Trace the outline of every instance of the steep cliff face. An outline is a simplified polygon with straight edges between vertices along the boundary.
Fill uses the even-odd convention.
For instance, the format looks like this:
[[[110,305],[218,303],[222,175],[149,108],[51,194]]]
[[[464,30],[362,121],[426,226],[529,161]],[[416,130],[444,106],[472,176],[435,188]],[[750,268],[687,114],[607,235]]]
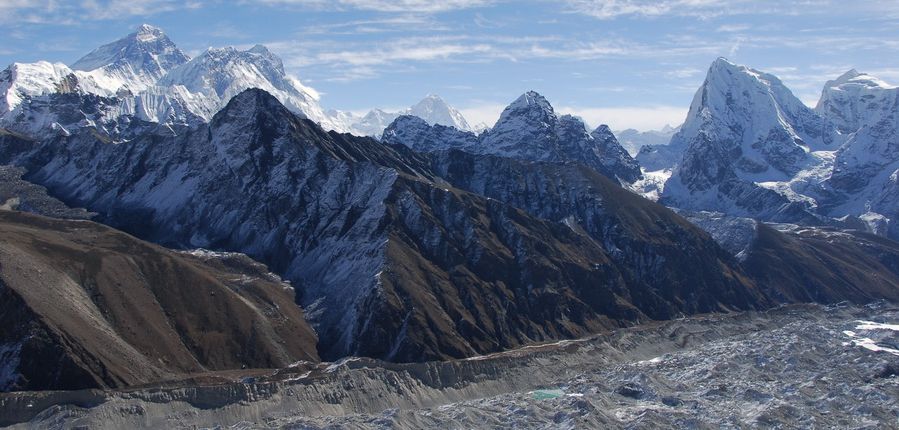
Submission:
[[[119,231],[87,221],[66,221],[4,210],[0,212],[0,323],[0,391],[121,387],[154,382],[212,370],[285,366],[299,360],[317,361],[316,336],[293,301],[293,288],[245,256],[206,252],[178,253],[141,241]]]
[[[825,208],[832,217],[855,216],[866,222],[869,231],[895,238],[899,237],[899,232],[895,220],[899,214],[899,202],[896,198],[899,188],[896,172],[899,168],[899,157],[897,153],[899,138],[899,88],[888,84],[873,76],[852,70],[826,84],[816,110],[836,124],[842,134],[846,136],[846,142],[835,152],[832,173],[825,183],[829,193]]]
[[[800,171],[811,172],[825,169],[830,160],[829,153],[839,147],[841,139],[831,124],[796,98],[775,76],[719,59],[711,65],[705,81],[696,94],[684,125],[673,137],[666,151],[682,148],[683,155],[669,160],[674,172],[666,184],[660,201],[668,205],[689,210],[710,210],[771,220],[794,220],[804,217],[813,219],[812,213],[817,205],[815,187],[817,178],[812,175],[798,175]],[[801,176],[808,181],[794,180]],[[651,158],[648,151],[644,156]]]
[[[668,209],[633,194],[591,169],[574,163],[562,165],[552,163],[534,164],[499,157],[477,156],[458,151],[451,151],[436,155],[433,161],[435,173],[456,186],[520,208],[539,218],[555,221],[597,242],[622,273],[630,290],[628,300],[653,318],[669,318],[681,312],[699,312],[717,309],[765,306],[767,302],[735,266],[735,261],[702,231]]]
[[[862,303],[883,299],[899,301],[899,244],[891,240],[863,233],[785,225],[772,227],[761,224],[758,228],[756,237],[749,249],[745,263],[746,270],[752,273],[761,289],[778,301],[833,303],[843,301]]]

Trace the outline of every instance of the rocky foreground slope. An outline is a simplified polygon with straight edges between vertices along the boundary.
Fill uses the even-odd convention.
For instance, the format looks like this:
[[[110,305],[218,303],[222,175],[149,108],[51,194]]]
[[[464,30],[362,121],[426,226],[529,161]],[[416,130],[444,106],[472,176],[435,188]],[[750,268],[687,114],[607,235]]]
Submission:
[[[90,391],[0,394],[1,424],[21,428],[48,426],[103,428],[363,428],[612,428],[692,428],[749,427],[882,428],[896,425],[896,404],[899,400],[899,310],[882,304],[862,308],[848,307],[792,306],[764,312],[701,316],[619,330],[580,340],[543,345],[459,361],[395,364],[357,358],[316,365],[301,363],[287,369],[207,379],[205,383],[187,382],[121,392]]]
[[[298,360],[317,360],[316,336],[293,301],[293,289],[259,264],[242,255],[228,255],[206,252],[180,253],[147,243],[111,228],[88,221],[59,220],[26,213],[0,210],[0,391],[123,387],[156,382],[211,370],[285,366]]]

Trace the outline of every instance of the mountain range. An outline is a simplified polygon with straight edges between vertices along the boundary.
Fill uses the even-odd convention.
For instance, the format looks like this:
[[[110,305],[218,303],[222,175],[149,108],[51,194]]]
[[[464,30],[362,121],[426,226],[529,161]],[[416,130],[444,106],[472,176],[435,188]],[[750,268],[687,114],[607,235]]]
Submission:
[[[352,114],[322,111],[316,93],[285,73],[282,62],[264,47],[210,49],[190,60],[158,29],[142,25],[135,33],[92,52],[71,66],[47,63],[13,64],[0,77],[3,104],[0,113],[0,230],[0,293],[7,297],[0,315],[0,390],[125,387],[200,374],[362,356],[400,362],[470,358],[535,342],[577,337],[606,330],[700,313],[768,309],[783,303],[899,300],[899,244],[891,240],[896,211],[894,162],[896,89],[855,71],[829,83],[817,109],[806,107],[774,76],[718,59],[713,63],[685,121],[665,146],[645,146],[634,159],[606,124],[591,130],[578,117],[556,114],[548,99],[530,90],[510,103],[492,128],[477,133],[436,95],[396,115],[377,110],[366,115],[364,137],[345,132],[356,120]],[[659,202],[642,197],[651,183]]]
[[[0,126],[32,135],[62,133],[81,126],[97,126],[113,132],[123,116],[152,122],[189,125],[209,121],[233,96],[248,88],[261,88],[275,96],[292,111],[316,122],[326,129],[363,135],[379,136],[389,123],[399,115],[417,115],[430,123],[452,126],[462,130],[471,130],[463,115],[435,95],[429,95],[411,108],[393,114],[375,109],[364,116],[337,110],[326,111],[320,106],[318,93],[287,73],[280,58],[260,44],[244,51],[230,47],[208,49],[192,59],[184,53],[158,28],[143,24],[132,34],[96,49],[71,65],[45,62],[13,64],[0,74]],[[98,98],[102,103],[90,103],[97,109],[84,111],[79,104],[62,109],[60,99],[75,96]]]
[[[636,181],[640,176],[640,170],[634,159],[623,149],[607,126],[603,125],[590,132],[583,121],[570,115],[557,116],[549,102],[538,93],[531,91],[521,96],[506,107],[493,127],[479,134],[440,125],[432,125],[417,117],[403,116],[396,119],[384,132],[382,141],[391,144],[403,145],[419,151],[428,152],[456,149],[475,154],[487,154],[527,161],[575,162],[582,163],[611,178],[628,183]]]
[[[443,99],[431,93],[418,103],[407,109],[397,112],[386,112],[380,109],[375,109],[360,117],[352,114],[338,111],[332,111],[333,115],[340,116],[344,124],[343,129],[357,135],[380,138],[384,130],[397,118],[405,115],[414,116],[423,120],[430,125],[441,125],[454,128],[463,131],[475,131],[460,112],[446,103]]]

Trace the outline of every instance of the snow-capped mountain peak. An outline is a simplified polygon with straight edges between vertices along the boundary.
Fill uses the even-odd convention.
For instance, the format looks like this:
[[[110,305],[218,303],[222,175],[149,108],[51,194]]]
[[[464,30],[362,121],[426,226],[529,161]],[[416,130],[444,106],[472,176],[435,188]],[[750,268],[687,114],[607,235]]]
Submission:
[[[834,80],[828,81],[822,91],[822,95],[815,109],[818,113],[827,117],[835,124],[841,133],[846,134],[852,133],[858,130],[866,124],[873,124],[881,120],[885,115],[890,113],[890,108],[894,103],[895,87],[874,76],[852,69]]]
[[[470,131],[471,128],[466,120],[460,112],[447,104],[442,98],[434,94],[429,94],[422,100],[410,108],[406,113],[423,119],[430,124],[434,125],[437,124],[454,127],[460,130]]]
[[[141,24],[137,29],[135,33],[136,39],[142,42],[146,42],[155,41],[160,39],[167,38],[163,31],[159,28],[148,24]]]
[[[870,88],[877,88],[890,89],[895,87],[876,77],[868,74],[860,72],[855,69],[851,69],[840,76],[837,79],[828,81],[825,85],[825,89],[830,88],[837,88],[847,84],[852,85],[858,85]]]
[[[56,91],[61,83],[73,72],[62,63],[52,63],[43,61],[32,63],[14,63],[0,73],[0,115],[4,114],[15,109],[25,97],[37,96]]]
[[[260,88],[273,95],[291,110],[319,123],[327,129],[343,130],[323,110],[318,103],[319,93],[303,85],[295,78],[287,74],[280,58],[261,45],[257,45],[243,52],[233,47],[217,48],[210,48],[192,60],[174,69],[160,79],[157,85],[169,88],[184,87],[190,94],[182,98],[189,104],[196,102],[190,110],[207,119],[224,106],[233,97],[249,88]]]
[[[545,97],[535,91],[528,91],[520,96],[504,109],[497,123],[497,125],[505,120],[507,120],[512,116],[525,111],[546,116],[555,116],[554,109]]]
[[[861,75],[857,70],[853,68],[838,77],[837,79],[829,81],[825,84],[825,87],[829,87],[834,86],[848,82],[857,77]]]
[[[0,125],[28,133],[49,133],[47,127],[34,128],[35,123],[47,124],[64,129],[102,123],[113,123],[126,116],[132,116],[145,121],[179,124],[192,124],[209,121],[232,97],[249,88],[260,88],[273,95],[291,110],[321,124],[326,129],[347,131],[346,119],[326,114],[319,104],[319,94],[286,72],[280,58],[263,45],[257,45],[244,51],[233,48],[210,48],[194,59],[189,58],[158,28],[144,24],[129,35],[93,50],[70,67],[43,62],[13,65],[0,75]],[[79,93],[90,106],[86,111],[73,100],[65,107],[54,103],[54,112],[44,112],[42,106],[59,93]],[[42,118],[29,124],[19,123],[29,118]],[[22,104],[26,98],[40,103]]]
[[[504,109],[493,128],[482,135],[484,148],[492,153],[515,158],[538,160],[545,160],[550,158],[555,144],[555,129],[559,124],[559,120],[548,101],[536,92],[530,91],[519,97]]]
[[[828,163],[824,152],[836,150],[841,140],[830,123],[798,99],[776,76],[719,58],[711,64],[706,79],[695,95],[685,122],[680,131],[675,134],[666,150],[657,153],[671,156],[668,166],[657,163],[652,154],[641,152],[639,160],[644,165],[652,164],[654,170],[674,167],[673,174],[665,186],[662,198],[666,204],[688,209],[714,210],[742,215],[769,216],[787,206],[788,199],[801,200],[800,205],[810,201],[794,192],[779,193],[763,187],[789,187],[788,181],[803,170]]]
[[[355,135],[380,137],[387,127],[398,118],[405,115],[411,115],[419,118],[429,125],[439,125],[449,127],[468,132],[473,130],[461,112],[452,107],[439,96],[434,94],[430,94],[411,107],[397,112],[388,112],[381,109],[373,109],[361,117],[355,116],[345,112],[335,112],[331,117],[350,117],[349,124],[344,128]]]
[[[95,79],[100,86],[110,93],[114,93],[123,88],[135,93],[153,85],[169,71],[189,61],[189,57],[180,50],[159,28],[144,24],[134,32],[121,39],[99,47],[74,63],[71,68],[78,71],[87,72]]]
[[[711,66],[705,81],[695,96],[686,121],[682,129],[673,139],[693,138],[702,128],[716,140],[741,145],[746,162],[754,163],[758,169],[764,170],[769,166],[785,172],[793,167],[778,160],[785,150],[800,157],[798,150],[832,149],[833,137],[827,133],[824,121],[796,97],[776,76],[744,66],[737,65],[723,58],[718,58]]]

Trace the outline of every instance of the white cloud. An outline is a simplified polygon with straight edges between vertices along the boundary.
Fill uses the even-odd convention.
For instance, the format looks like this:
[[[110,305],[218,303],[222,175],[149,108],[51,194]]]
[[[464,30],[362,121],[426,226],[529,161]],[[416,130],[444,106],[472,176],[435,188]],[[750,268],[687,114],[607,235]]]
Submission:
[[[699,76],[706,72],[705,70],[697,68],[677,68],[665,72],[665,75],[670,78],[677,79],[685,79],[690,78],[695,76]]]
[[[459,108],[459,110],[471,125],[482,124],[480,123],[486,124],[491,127],[495,124],[500,115],[507,105],[503,103],[487,102],[483,102],[470,105],[464,108]]]
[[[688,16],[708,19],[720,16],[762,14],[793,15],[815,13],[825,13],[825,8],[830,7],[845,8],[845,3],[832,0],[807,0],[792,2],[787,2],[780,0],[565,0],[570,11],[587,15],[600,19],[613,19],[624,16],[658,17],[663,16]]]
[[[202,2],[198,1],[156,0],[84,0],[81,5],[81,12],[92,19],[102,20],[115,19],[138,16],[148,16],[160,13],[183,9],[195,9],[202,6]]]
[[[489,63],[498,61],[519,62],[527,60],[547,60],[586,61],[606,59],[681,59],[687,56],[706,55],[709,59],[727,53],[731,42],[727,40],[704,40],[686,37],[669,38],[656,44],[648,45],[624,39],[613,38],[578,40],[556,36],[536,36],[470,35],[445,33],[439,36],[431,35],[378,38],[366,38],[350,41],[339,41],[331,39],[297,39],[270,41],[265,44],[284,59],[287,66],[296,69],[316,67],[317,72],[327,68],[331,73],[324,79],[341,81],[373,78],[385,73],[409,70],[421,64],[446,63]],[[691,70],[681,66],[665,75],[669,78],[687,78],[700,74],[703,70]]]
[[[433,13],[487,6],[495,2],[491,0],[444,0],[440,1],[428,0],[248,0],[249,3],[258,3],[275,6],[284,6],[295,5],[319,9],[339,10],[344,9],[354,9],[384,12],[395,12],[408,13],[412,12],[425,13]]]
[[[716,30],[716,32],[744,32],[752,28],[750,25],[742,24],[726,24],[719,26]]]
[[[405,44],[401,46],[387,47],[372,51],[352,51],[326,52],[317,55],[316,60],[325,63],[335,63],[356,66],[364,66],[381,65],[394,62],[405,61],[420,61],[445,60],[454,57],[488,52],[492,49],[489,45],[435,44],[418,46]]]
[[[685,120],[689,106],[667,106],[661,105],[659,106],[637,107],[626,106],[597,108],[568,106],[562,106],[556,109],[557,113],[574,115],[583,118],[591,128],[595,127],[604,123],[614,130],[620,130],[630,128],[644,131],[649,130],[657,130],[667,125],[677,126]]]
[[[633,15],[646,16],[679,15],[689,15],[712,16],[719,15],[724,12],[725,2],[718,0],[567,0],[568,5],[573,11],[602,19],[612,19],[621,16]]]
[[[201,8],[203,4],[200,0],[83,0],[79,1],[33,0],[26,1],[16,0],[0,0],[0,22],[11,24],[39,24],[70,25],[89,20],[110,20],[142,16],[148,16],[176,10]]]
[[[326,80],[333,81],[348,81],[375,78],[388,69],[392,73],[408,70],[418,63],[441,62],[477,62],[493,56],[494,47],[485,43],[473,42],[464,37],[423,36],[415,37],[392,38],[385,41],[365,41],[351,44],[332,41],[301,41],[285,40],[265,43],[271,50],[281,56],[287,67],[295,69],[308,68],[325,69],[329,71]]]
[[[434,19],[432,15],[422,14],[404,14],[400,15],[392,15],[386,18],[365,19],[344,21],[336,23],[306,26],[301,29],[302,33],[308,35],[327,35],[372,33],[405,32],[423,31],[427,32],[444,31],[450,28]]]

